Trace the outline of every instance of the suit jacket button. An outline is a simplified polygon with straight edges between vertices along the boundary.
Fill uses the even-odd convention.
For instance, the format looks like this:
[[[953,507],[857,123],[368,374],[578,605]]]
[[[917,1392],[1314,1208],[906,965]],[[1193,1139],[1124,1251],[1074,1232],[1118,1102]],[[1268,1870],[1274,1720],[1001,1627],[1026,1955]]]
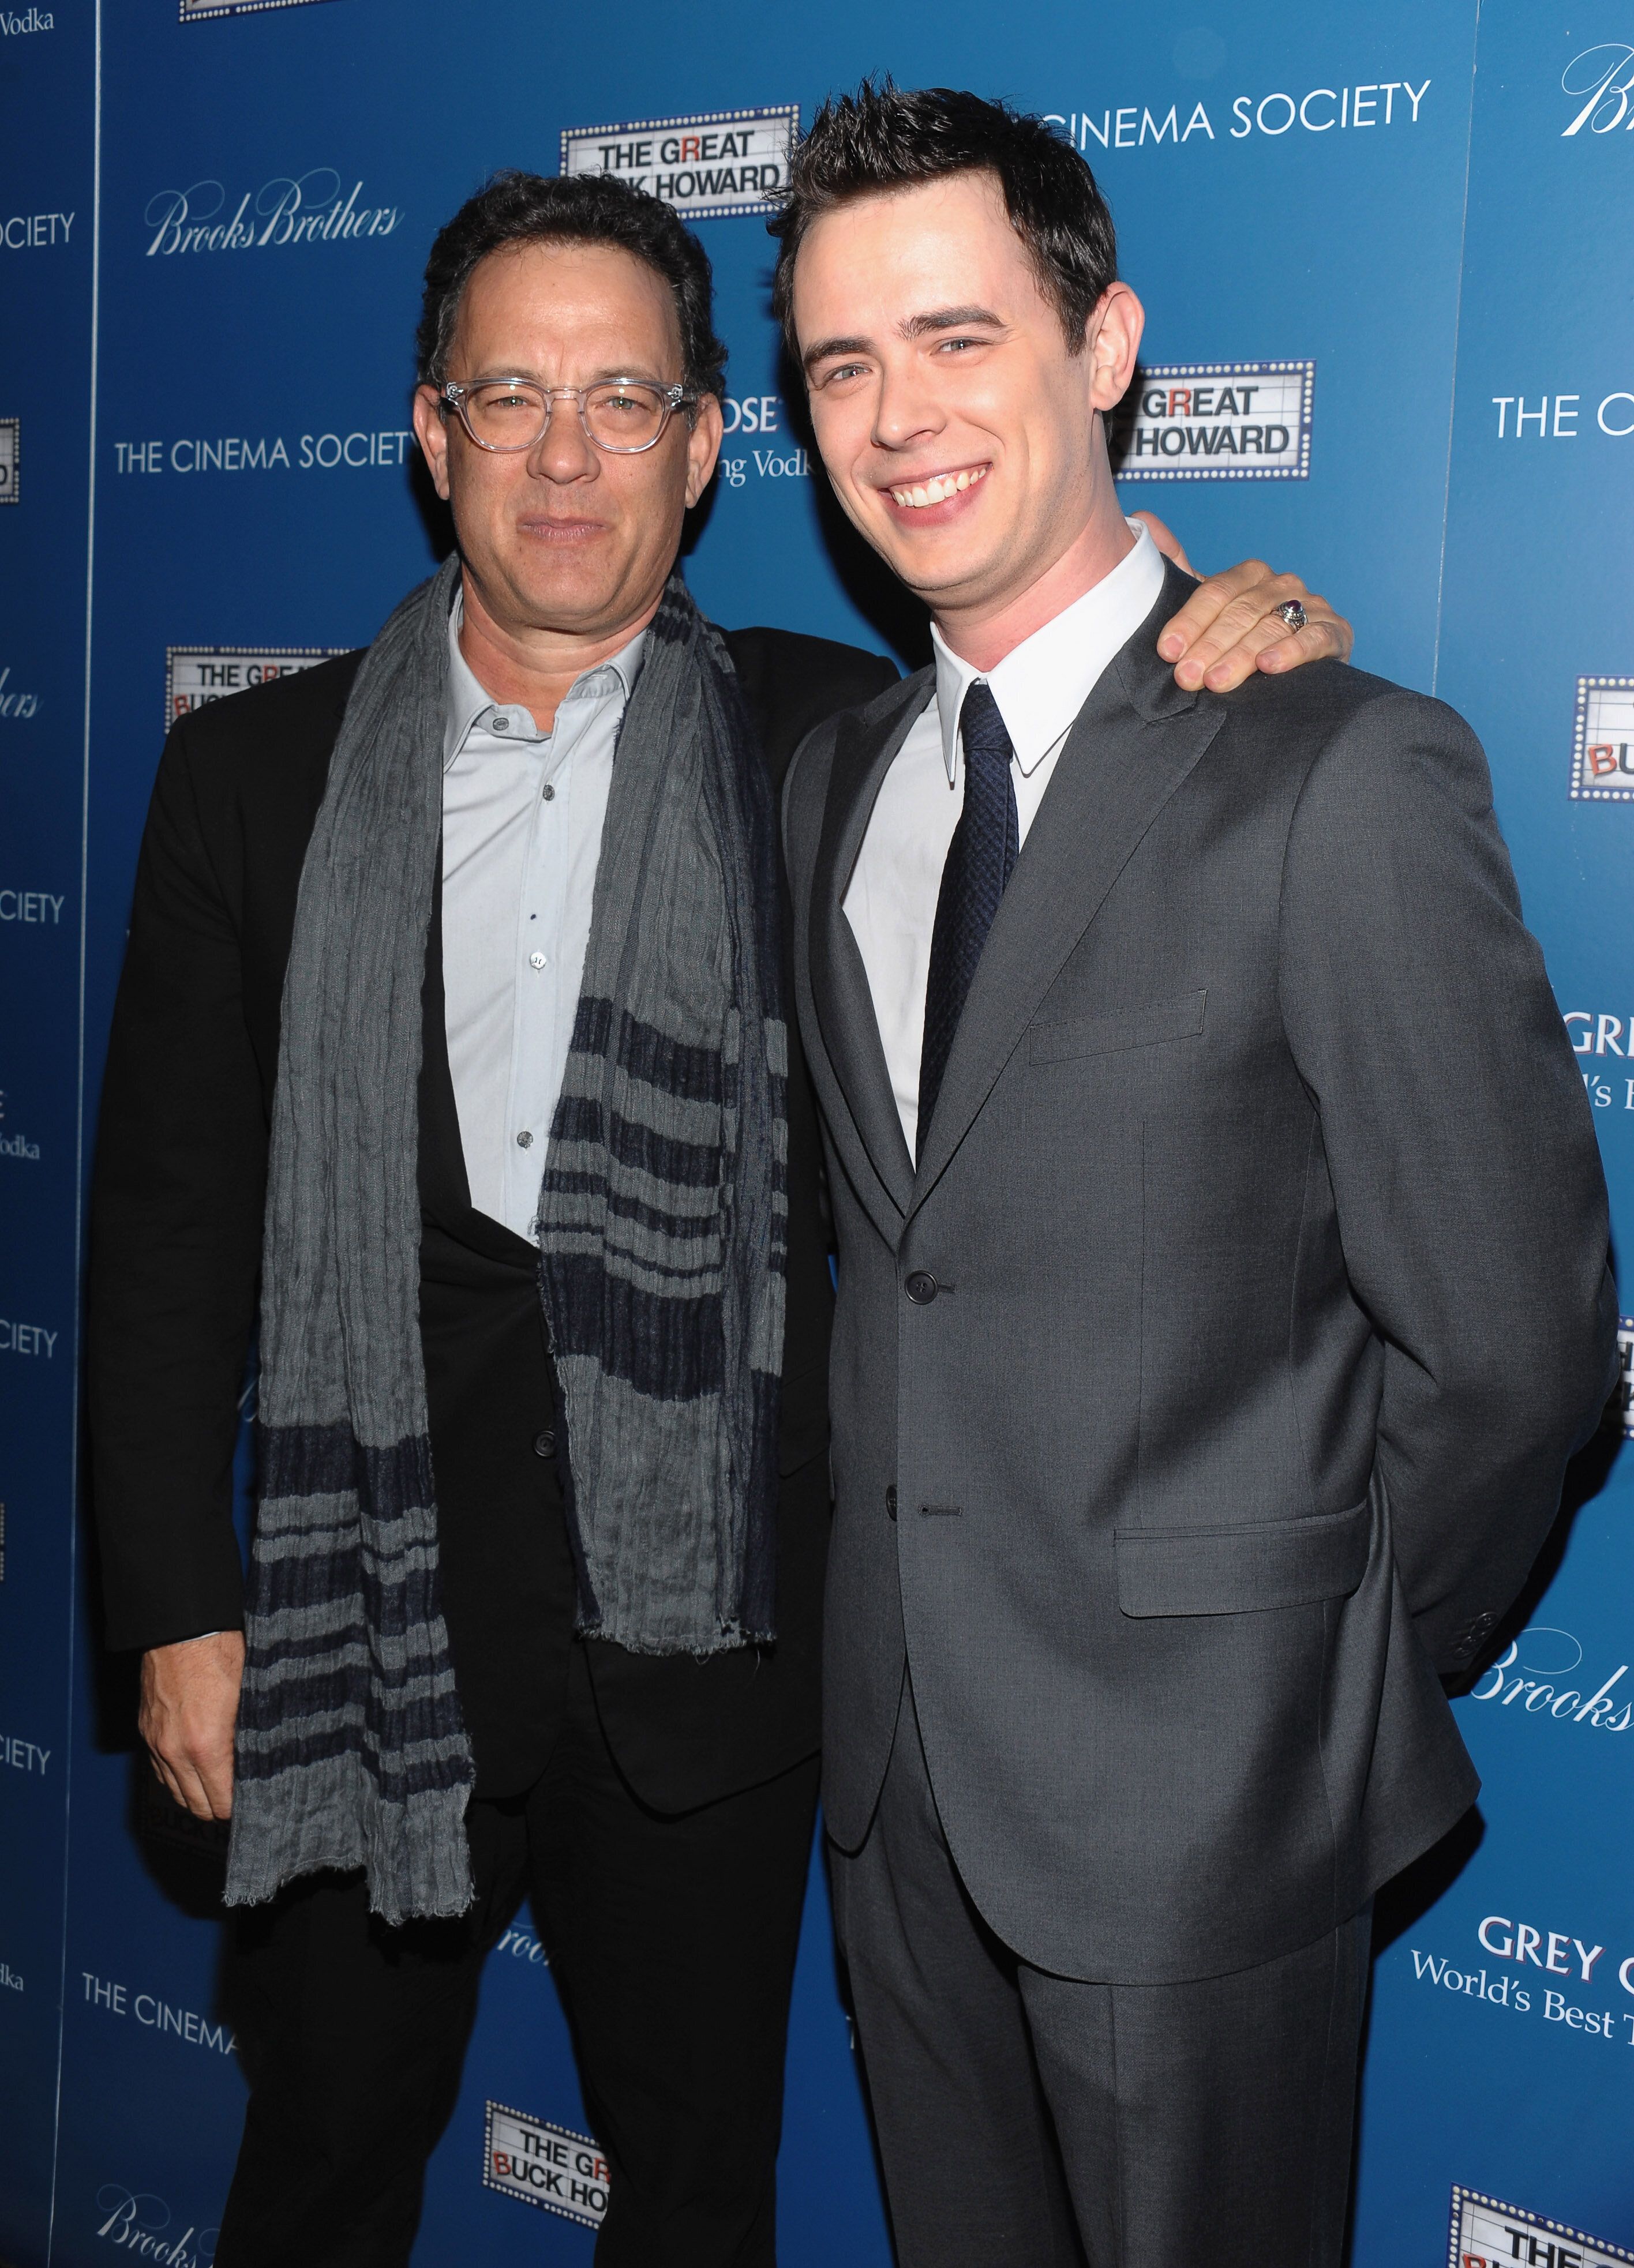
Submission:
[[[906,1279],[904,1288],[909,1300],[917,1305],[929,1305],[936,1297],[940,1287],[935,1276],[922,1270],[909,1274]]]
[[[556,1446],[556,1436],[554,1431],[546,1429],[535,1436],[533,1443],[534,1454],[541,1458],[546,1458],[553,1454]]]
[[[894,1484],[886,1487],[885,1495],[885,1508],[888,1517],[894,1522],[898,1517],[898,1491]]]

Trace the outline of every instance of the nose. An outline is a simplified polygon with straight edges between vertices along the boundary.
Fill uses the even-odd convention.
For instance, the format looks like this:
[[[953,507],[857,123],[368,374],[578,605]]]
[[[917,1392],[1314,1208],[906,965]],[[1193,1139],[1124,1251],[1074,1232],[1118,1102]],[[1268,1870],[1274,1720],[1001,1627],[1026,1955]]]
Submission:
[[[529,475],[562,483],[595,477],[599,471],[599,457],[584,427],[577,401],[559,397],[551,399],[549,422],[527,457]]]
[[[882,370],[871,437],[876,447],[898,452],[945,426],[946,414],[938,402],[928,372],[917,357],[906,357],[900,364],[888,359]]]

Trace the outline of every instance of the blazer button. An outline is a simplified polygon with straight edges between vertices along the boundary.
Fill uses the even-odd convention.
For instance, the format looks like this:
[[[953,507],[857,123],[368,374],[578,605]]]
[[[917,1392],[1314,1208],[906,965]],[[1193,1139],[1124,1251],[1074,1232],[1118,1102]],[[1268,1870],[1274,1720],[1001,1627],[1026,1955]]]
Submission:
[[[536,1434],[533,1442],[534,1454],[540,1458],[546,1458],[553,1454],[556,1446],[556,1436],[553,1430],[544,1430]]]
[[[885,1510],[890,1520],[895,1521],[898,1517],[898,1491],[894,1484],[886,1487],[885,1495]]]
[[[904,1287],[908,1300],[915,1305],[928,1305],[935,1300],[940,1287],[936,1278],[928,1271],[918,1270],[907,1275]]]

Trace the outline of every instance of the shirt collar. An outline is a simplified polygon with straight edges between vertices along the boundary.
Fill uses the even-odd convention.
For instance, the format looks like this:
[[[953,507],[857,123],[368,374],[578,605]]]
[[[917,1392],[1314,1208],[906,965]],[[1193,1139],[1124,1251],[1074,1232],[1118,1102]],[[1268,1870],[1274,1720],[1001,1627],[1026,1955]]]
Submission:
[[[991,672],[980,673],[950,651],[933,622],[936,699],[949,784],[957,782],[959,715],[971,683],[985,677],[1011,740],[1018,770],[1028,777],[1064,737],[1106,666],[1150,613],[1163,586],[1163,559],[1143,522],[1129,521],[1135,546],[1107,575],[1014,649]]]
[[[446,771],[457,757],[475,726],[502,708],[481,684],[465,659],[458,638],[463,618],[462,592],[456,591],[448,624],[449,665],[445,717],[444,767]],[[620,651],[576,678],[564,700],[616,696],[621,705],[629,699],[640,671],[647,633],[643,629]],[[521,731],[516,737],[548,740],[551,736]],[[506,711],[514,720],[523,713],[512,707]]]

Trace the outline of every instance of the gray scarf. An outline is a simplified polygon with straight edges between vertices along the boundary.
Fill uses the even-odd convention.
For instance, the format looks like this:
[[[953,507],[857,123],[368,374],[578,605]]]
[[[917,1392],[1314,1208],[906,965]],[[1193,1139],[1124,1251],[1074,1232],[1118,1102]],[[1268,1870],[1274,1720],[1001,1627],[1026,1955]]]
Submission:
[[[253,1903],[314,1868],[366,1869],[372,1906],[389,1921],[462,1911],[471,1895],[462,1816],[474,1775],[440,1605],[437,1521],[418,1323],[418,1096],[425,949],[440,831],[447,617],[459,571],[455,559],[399,607],[365,657],[351,696],[304,866],[284,998],[263,1253],[259,1509],[252,1557],[227,1902]],[[787,1230],[786,1035],[780,1002],[779,893],[772,799],[724,647],[675,576],[654,617],[617,747],[573,1046],[546,1160],[538,1222],[541,1292],[560,1388],[582,1628],[643,1652],[703,1653],[773,1637],[773,1528]]]

